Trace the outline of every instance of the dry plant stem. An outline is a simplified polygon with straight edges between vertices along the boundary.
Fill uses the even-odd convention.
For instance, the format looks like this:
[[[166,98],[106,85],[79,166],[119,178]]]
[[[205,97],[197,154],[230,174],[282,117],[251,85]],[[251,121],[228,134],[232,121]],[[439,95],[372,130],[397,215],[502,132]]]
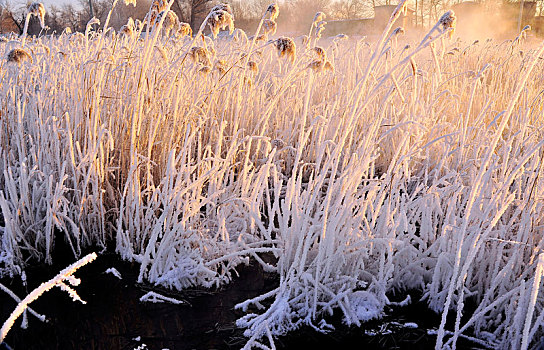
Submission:
[[[544,253],[541,253],[538,258],[536,270],[534,274],[532,287],[531,291],[530,302],[528,306],[527,313],[524,324],[523,334],[521,346],[520,350],[524,350],[528,349],[530,340],[529,335],[531,328],[531,322],[535,309],[536,301],[540,288],[540,284],[544,270]],[[541,325],[536,324],[537,327]]]
[[[234,130],[237,130],[237,125],[239,118],[241,99],[242,88],[244,85],[244,78],[246,77],[247,67],[252,51],[265,19],[268,13],[268,10],[266,10],[261,19],[258,25],[254,35],[252,39],[244,61],[242,69],[242,73],[238,79],[238,84],[236,97],[236,101],[234,113],[234,117],[235,123]]]
[[[77,281],[72,275],[75,271],[86,264],[95,260],[97,256],[96,253],[91,253],[73,264],[64,269],[56,276],[47,282],[43,283],[29,294],[22,300],[4,323],[0,331],[0,343],[3,342],[7,334],[16,320],[27,308],[29,304],[37,299],[44,293],[56,286],[63,288],[70,288],[64,284],[66,280],[73,284]],[[73,298],[78,295],[70,294]],[[70,289],[68,291],[74,291]]]
[[[22,48],[24,48],[26,42],[28,27],[30,19],[32,15],[32,13],[28,12],[25,18],[25,22],[23,30],[21,45]]]
[[[108,27],[110,20],[112,12],[113,12],[118,1],[119,0],[114,0],[111,6],[111,8],[109,12],[108,13],[105,23],[104,22],[103,33],[105,34],[108,29]],[[99,39],[99,43],[98,43],[96,51],[96,55],[100,55],[99,54],[102,48],[103,44],[104,35],[101,35]]]
[[[485,72],[489,68],[489,64],[486,64],[480,71],[474,79],[470,97],[466,112],[463,119],[464,121],[462,127],[462,133],[460,149],[459,156],[459,161],[458,166],[465,161],[465,146],[467,137],[468,129],[468,124],[471,119],[471,112],[474,101],[474,98],[476,93],[476,89],[480,84],[480,80]]]
[[[433,44],[432,44],[429,46],[432,54],[433,60],[435,63],[437,79],[437,82],[439,85],[442,81],[442,75],[441,71],[440,64],[435,48]],[[444,38],[443,35],[439,38],[442,40]]]
[[[393,25],[400,16],[402,8],[408,0],[401,0],[395,10],[393,15],[386,26],[380,40],[376,45],[376,47],[369,61],[365,72],[363,76],[357,84],[357,86],[354,90],[352,96],[350,96],[350,101],[353,106],[350,113],[349,119],[351,125],[351,121],[355,116],[356,111],[359,106],[359,102],[363,94],[366,89],[366,85],[372,69],[376,64],[376,60],[386,40],[387,34],[391,29]]]

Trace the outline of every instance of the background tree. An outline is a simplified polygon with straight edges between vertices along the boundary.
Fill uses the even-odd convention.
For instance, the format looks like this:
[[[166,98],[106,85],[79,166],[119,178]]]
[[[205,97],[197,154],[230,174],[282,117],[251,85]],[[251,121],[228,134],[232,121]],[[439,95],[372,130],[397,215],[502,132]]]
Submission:
[[[0,3],[0,13],[1,17],[0,24],[0,30],[2,33],[13,32],[22,33],[24,22],[24,8],[20,4],[16,4],[10,1],[6,0]]]
[[[344,0],[342,1],[337,1],[331,4],[330,7],[331,16],[337,19],[346,19],[367,18],[372,17],[374,12],[373,6],[371,1],[365,0]]]
[[[182,21],[189,23],[194,30],[198,28],[204,19],[207,15],[212,6],[218,3],[218,1],[210,0],[175,0],[172,9],[178,16]]]

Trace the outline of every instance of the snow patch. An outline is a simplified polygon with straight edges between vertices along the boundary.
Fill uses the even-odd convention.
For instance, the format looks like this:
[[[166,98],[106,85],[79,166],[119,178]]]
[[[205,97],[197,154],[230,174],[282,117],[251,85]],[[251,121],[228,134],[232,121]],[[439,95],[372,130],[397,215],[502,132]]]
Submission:
[[[108,273],[113,275],[119,279],[122,279],[122,277],[119,271],[113,267],[106,269],[105,273]]]

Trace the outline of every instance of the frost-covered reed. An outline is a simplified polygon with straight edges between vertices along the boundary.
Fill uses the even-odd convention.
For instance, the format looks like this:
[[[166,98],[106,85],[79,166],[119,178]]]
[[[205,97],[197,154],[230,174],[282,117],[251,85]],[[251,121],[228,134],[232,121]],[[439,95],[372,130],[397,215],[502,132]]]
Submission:
[[[113,240],[120,256],[140,263],[139,280],[178,289],[194,286],[221,286],[236,277],[236,266],[253,261],[280,277],[279,287],[238,305],[244,311],[254,306],[261,311],[243,316],[238,323],[249,337],[248,347],[261,345],[304,324],[326,332],[325,316],[339,309],[346,323],[358,325],[381,314],[391,294],[415,288],[421,290],[430,308],[443,314],[436,346],[454,348],[458,337],[468,334],[490,348],[535,348],[543,335],[544,305],[541,288],[544,238],[544,119],[542,48],[525,41],[465,43],[450,37],[456,24],[452,12],[443,18],[421,38],[392,28],[405,2],[395,11],[383,34],[371,42],[356,36],[319,39],[318,30],[326,24],[319,14],[303,46],[287,37],[256,43],[279,13],[278,5],[269,6],[251,40],[239,29],[230,36],[202,36],[206,28],[231,30],[231,12],[224,6],[212,11],[193,38],[185,38],[173,26],[167,34],[163,29],[171,2],[155,2],[145,25],[131,25],[132,35],[107,36],[90,21],[86,33],[35,38],[23,48],[32,59],[20,64],[8,63],[8,53],[18,47],[13,41],[0,43],[5,58],[0,62],[0,196],[1,220],[0,266],[2,275],[20,273],[28,260],[51,262],[56,238],[66,240],[77,258],[85,246],[104,247]],[[469,297],[476,308],[467,311],[465,304]],[[453,324],[444,321],[453,313]]]

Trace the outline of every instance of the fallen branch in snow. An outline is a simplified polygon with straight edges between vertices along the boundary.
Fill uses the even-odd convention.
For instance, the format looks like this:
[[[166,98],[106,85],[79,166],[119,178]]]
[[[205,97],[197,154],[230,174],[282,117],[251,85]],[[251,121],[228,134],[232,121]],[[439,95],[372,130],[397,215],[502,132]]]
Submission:
[[[152,291],[150,291],[140,298],[141,303],[142,302],[149,302],[158,303],[167,302],[178,305],[181,304],[186,304],[186,302],[173,298],[167,297]]]
[[[91,253],[63,270],[56,276],[47,282],[43,283],[24,298],[17,306],[10,316],[4,323],[0,331],[0,343],[2,342],[18,317],[27,309],[29,304],[41,296],[45,292],[57,286],[68,293],[74,301],[78,300],[84,304],[87,303],[78,296],[76,291],[69,286],[66,282],[73,286],[76,286],[80,284],[81,280],[73,276],[76,270],[97,258],[96,253]]]

